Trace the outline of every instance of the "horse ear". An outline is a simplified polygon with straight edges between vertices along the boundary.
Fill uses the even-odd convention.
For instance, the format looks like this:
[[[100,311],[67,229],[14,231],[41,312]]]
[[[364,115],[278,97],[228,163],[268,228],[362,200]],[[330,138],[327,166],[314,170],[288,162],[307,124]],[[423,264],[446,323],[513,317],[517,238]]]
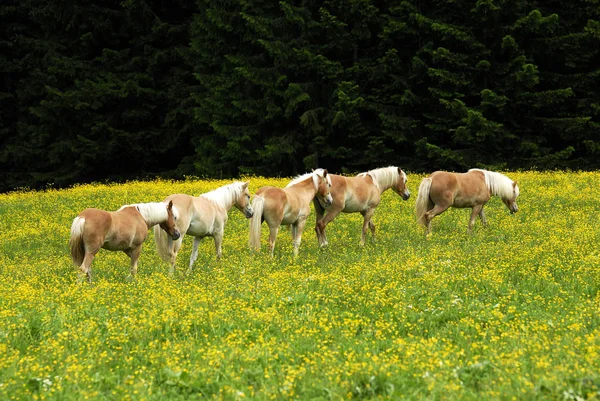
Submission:
[[[328,172],[327,169],[324,169],[323,172],[323,176],[324,178],[327,177]]]
[[[399,166],[398,169],[398,174],[401,175],[402,175],[403,172],[401,168]]]
[[[249,184],[249,181],[245,181],[247,182],[244,182],[242,188],[244,189],[248,188]]]
[[[170,200],[167,206],[168,209],[172,209],[173,205],[173,204],[172,200]]]
[[[513,187],[514,189],[517,185],[518,181],[514,181],[513,183]]]

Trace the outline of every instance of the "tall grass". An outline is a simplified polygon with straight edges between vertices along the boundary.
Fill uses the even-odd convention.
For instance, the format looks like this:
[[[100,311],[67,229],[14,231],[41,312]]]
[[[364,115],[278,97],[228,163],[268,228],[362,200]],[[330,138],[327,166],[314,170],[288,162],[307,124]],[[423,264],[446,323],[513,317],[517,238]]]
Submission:
[[[319,250],[314,230],[314,212],[309,219],[298,258],[293,259],[290,231],[281,229],[273,259],[267,251],[267,230],[263,228],[262,251],[256,255],[248,249],[248,221],[235,208],[226,227],[222,260],[216,263],[213,239],[203,240],[193,274],[185,275],[192,243],[188,236],[178,257],[178,273],[172,278],[154,250],[152,233],[142,252],[137,280],[127,282],[129,258],[122,253],[101,250],[93,264],[93,285],[78,285],[67,247],[71,219],[87,206],[115,210],[125,203],[158,201],[172,193],[201,194],[230,181],[136,182],[120,185],[81,185],[70,190],[0,194],[0,399],[106,400],[281,399],[445,399],[449,400],[514,399],[578,400],[600,398],[600,320],[599,173],[508,173],[520,184],[519,213],[511,215],[499,199],[493,199],[486,208],[489,227],[483,229],[478,221],[472,235],[466,233],[469,210],[452,209],[433,220],[433,235],[428,240],[414,218],[414,201],[421,176],[408,175],[412,198],[406,202],[389,190],[374,215],[378,240],[359,247],[361,215],[341,215],[327,227],[330,246]],[[252,194],[262,185],[285,186],[287,179],[250,178]]]

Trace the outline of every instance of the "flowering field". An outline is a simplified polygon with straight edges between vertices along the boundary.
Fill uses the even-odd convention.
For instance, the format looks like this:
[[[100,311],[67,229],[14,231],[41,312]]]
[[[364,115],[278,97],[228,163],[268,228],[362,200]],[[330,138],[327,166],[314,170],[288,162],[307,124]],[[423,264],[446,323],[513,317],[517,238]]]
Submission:
[[[263,252],[253,255],[248,248],[248,221],[234,208],[225,231],[222,261],[216,262],[212,238],[203,240],[193,274],[185,275],[192,242],[188,236],[178,259],[178,273],[172,278],[154,248],[152,232],[143,247],[137,280],[128,282],[129,260],[126,254],[101,250],[93,264],[93,284],[76,285],[76,273],[66,247],[72,219],[87,206],[115,210],[123,204],[158,201],[172,193],[201,194],[231,181],[136,182],[120,185],[84,185],[62,191],[22,192],[0,195],[0,399],[108,400],[281,399],[440,399],[454,400],[499,399],[575,400],[600,398],[600,284],[599,173],[508,173],[520,183],[519,212],[512,216],[497,197],[485,207],[489,224],[484,230],[478,221],[471,236],[465,232],[470,211],[452,209],[433,220],[433,234],[428,240],[414,218],[414,202],[421,176],[409,175],[410,199],[406,202],[388,190],[374,216],[378,241],[359,247],[361,215],[341,215],[328,226],[329,248],[318,249],[314,229],[314,213],[310,216],[298,258],[293,259],[289,229],[280,230],[274,258],[269,257],[266,246],[267,230],[263,224]],[[251,193],[263,185],[285,186],[289,179],[250,178]]]

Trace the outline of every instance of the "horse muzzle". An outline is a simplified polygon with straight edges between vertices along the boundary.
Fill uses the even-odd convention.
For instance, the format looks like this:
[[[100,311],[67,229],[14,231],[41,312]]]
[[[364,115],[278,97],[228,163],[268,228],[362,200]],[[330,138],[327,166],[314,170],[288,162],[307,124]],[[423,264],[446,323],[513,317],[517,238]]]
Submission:
[[[177,230],[173,233],[172,238],[173,240],[177,240],[179,239],[181,235],[179,230]]]
[[[253,210],[244,209],[244,214],[246,218],[252,218],[254,214]]]
[[[410,197],[410,192],[407,191],[407,192],[401,194],[401,196],[405,201],[409,199]]]

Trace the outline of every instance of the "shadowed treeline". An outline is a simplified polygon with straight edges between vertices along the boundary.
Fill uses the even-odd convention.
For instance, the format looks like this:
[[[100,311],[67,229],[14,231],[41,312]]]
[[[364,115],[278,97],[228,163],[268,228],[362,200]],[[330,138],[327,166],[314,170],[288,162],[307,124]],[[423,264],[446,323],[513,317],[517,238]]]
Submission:
[[[494,169],[598,169],[600,96],[597,89],[600,41],[599,1],[458,0],[454,1],[254,1],[176,0],[168,2],[152,0],[47,2],[38,0],[9,0],[0,5],[0,133],[0,192],[17,187],[67,186],[77,182],[184,176],[233,177],[243,174],[290,176],[321,166],[333,173],[363,171],[380,165],[397,165],[409,171],[456,170],[478,167]]]

